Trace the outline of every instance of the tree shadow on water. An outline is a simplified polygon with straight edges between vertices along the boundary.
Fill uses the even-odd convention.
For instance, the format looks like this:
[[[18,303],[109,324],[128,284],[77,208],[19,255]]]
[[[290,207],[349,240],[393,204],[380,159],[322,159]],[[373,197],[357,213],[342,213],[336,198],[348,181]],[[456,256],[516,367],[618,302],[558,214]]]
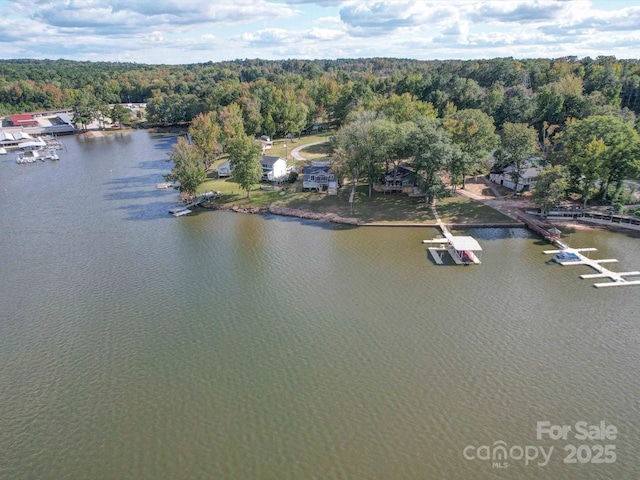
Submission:
[[[111,189],[120,189],[142,187],[157,190],[155,188],[156,184],[163,181],[162,176],[157,174],[147,174],[143,175],[117,178],[112,178],[104,183]]]
[[[153,220],[171,217],[169,210],[176,207],[176,201],[157,201],[141,204],[133,204],[117,207],[117,210],[123,211],[127,214],[124,219],[130,221]]]

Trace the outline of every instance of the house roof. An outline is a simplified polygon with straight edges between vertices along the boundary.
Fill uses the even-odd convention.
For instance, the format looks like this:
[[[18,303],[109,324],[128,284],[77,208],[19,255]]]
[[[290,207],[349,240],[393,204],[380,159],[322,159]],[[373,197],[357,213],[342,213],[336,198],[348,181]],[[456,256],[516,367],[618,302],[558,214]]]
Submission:
[[[37,125],[38,121],[32,115],[28,114],[19,114],[15,115],[10,115],[10,119],[13,125],[17,126],[22,125]]]
[[[330,166],[328,165],[310,165],[312,166],[307,166],[303,167],[303,175],[309,175],[328,174],[330,170]]]
[[[280,158],[282,157],[272,156],[263,156],[262,162],[260,162],[264,165],[272,165],[278,161],[278,160],[282,160],[284,161],[285,160]]]
[[[12,142],[24,140],[28,140],[33,139],[28,133],[24,132],[0,132],[0,141],[5,142]]]
[[[57,117],[64,123],[71,125],[73,124],[73,120],[71,116],[68,114],[64,112],[62,112],[57,114]]]
[[[399,164],[396,168],[391,168],[386,172],[385,177],[386,178],[400,179],[414,174],[413,170],[407,167]],[[395,170],[395,176],[393,175]]]
[[[521,172],[521,178],[532,178],[536,177],[541,169],[540,167],[528,167]],[[515,170],[513,166],[508,166],[502,171],[503,175],[507,174],[510,175]]]

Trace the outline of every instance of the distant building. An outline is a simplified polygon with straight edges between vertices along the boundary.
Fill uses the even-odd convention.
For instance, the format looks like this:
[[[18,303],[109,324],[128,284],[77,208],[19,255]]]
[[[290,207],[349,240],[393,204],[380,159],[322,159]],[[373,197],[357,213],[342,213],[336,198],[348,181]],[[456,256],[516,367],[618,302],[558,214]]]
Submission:
[[[231,176],[232,172],[232,170],[229,162],[227,161],[226,161],[222,163],[217,167],[218,178],[225,178]]]
[[[9,118],[12,125],[18,127],[22,127],[39,126],[39,122],[35,119],[33,115],[29,114],[18,114],[16,115],[11,115]]]
[[[6,132],[0,131],[0,147],[6,147],[10,148],[12,147],[16,147],[22,142],[34,139],[28,133],[22,132]]]

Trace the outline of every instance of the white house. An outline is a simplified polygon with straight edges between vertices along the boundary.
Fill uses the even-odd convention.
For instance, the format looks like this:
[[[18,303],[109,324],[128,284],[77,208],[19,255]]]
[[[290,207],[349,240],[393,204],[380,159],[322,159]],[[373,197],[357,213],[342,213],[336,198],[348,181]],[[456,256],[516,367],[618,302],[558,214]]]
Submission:
[[[227,161],[222,163],[218,166],[217,172],[218,174],[218,178],[223,178],[231,176],[232,170],[229,162]]]
[[[276,182],[280,183],[286,180],[288,172],[287,171],[287,164],[285,160],[279,157],[271,156],[263,156],[262,158],[261,165],[263,170],[262,181]]]
[[[501,172],[491,172],[489,175],[489,179],[494,183],[498,184],[515,191],[518,192],[531,190],[542,167],[529,166],[523,170],[517,184],[517,186],[512,177],[512,172],[514,171],[514,167],[508,166]]]

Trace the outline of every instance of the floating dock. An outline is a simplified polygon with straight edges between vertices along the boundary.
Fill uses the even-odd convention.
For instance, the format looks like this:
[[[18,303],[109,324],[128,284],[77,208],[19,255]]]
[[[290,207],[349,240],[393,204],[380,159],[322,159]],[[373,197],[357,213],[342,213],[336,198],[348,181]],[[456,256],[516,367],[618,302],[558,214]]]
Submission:
[[[437,244],[441,246],[437,247],[431,247],[428,249],[436,264],[443,265],[442,255],[438,252],[448,252],[455,263],[459,265],[480,264],[480,253],[482,249],[478,242],[473,237],[467,236],[453,236],[446,228],[444,231],[444,238],[438,238],[430,240],[422,240],[426,244]]]
[[[443,256],[440,252],[448,252],[453,260],[458,265],[480,264],[480,253],[482,249],[478,242],[472,236],[456,236],[452,235],[447,227],[440,218],[433,204],[431,208],[437,222],[438,227],[443,231],[443,237],[422,241],[426,244],[438,244],[438,247],[429,247],[428,250],[436,264],[443,265]]]
[[[191,208],[198,206],[203,202],[210,199],[219,197],[221,193],[217,191],[215,192],[207,192],[200,195],[190,202],[180,207],[169,210],[169,213],[176,217],[192,213]]]
[[[192,210],[191,210],[187,208],[176,208],[178,209],[173,209],[168,212],[177,217],[185,215],[192,213]]]
[[[599,283],[594,283],[594,287],[599,288],[606,287],[627,286],[640,285],[640,279],[634,280],[630,280],[624,277],[635,277],[640,276],[640,271],[620,272],[613,272],[600,265],[604,263],[614,263],[619,261],[616,259],[591,259],[582,254],[582,252],[598,251],[594,248],[567,248],[559,250],[547,250],[542,253],[556,255],[555,262],[563,266],[584,265],[591,267],[599,273],[581,275],[580,278],[586,279],[607,278],[611,281]]]

